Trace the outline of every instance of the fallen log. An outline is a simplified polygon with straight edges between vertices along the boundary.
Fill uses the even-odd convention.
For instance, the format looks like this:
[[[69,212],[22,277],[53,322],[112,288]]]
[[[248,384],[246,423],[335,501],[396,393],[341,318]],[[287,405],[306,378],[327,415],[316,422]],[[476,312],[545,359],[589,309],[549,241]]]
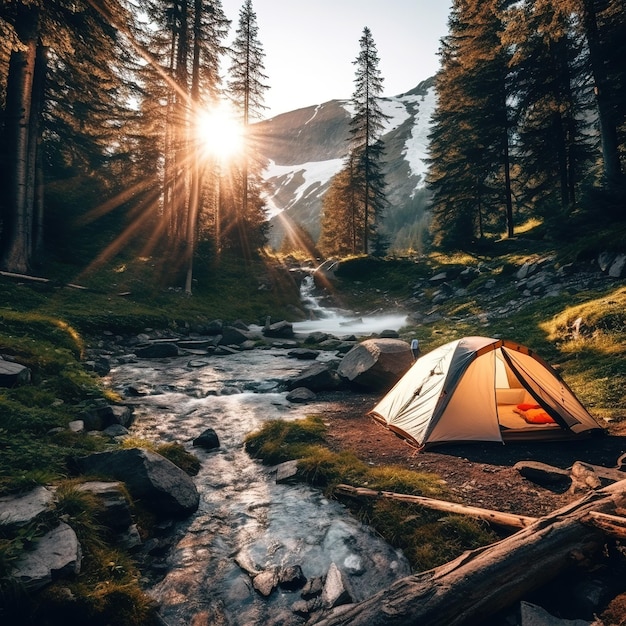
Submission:
[[[477,550],[471,551],[446,564],[425,572],[403,578],[387,589],[360,603],[337,609],[316,622],[317,626],[388,626],[413,626],[418,623],[432,626],[466,626],[480,623],[523,598],[529,592],[545,585],[565,570],[594,558],[606,543],[604,533],[594,526],[582,522],[594,511],[611,514],[617,505],[621,506],[626,496],[626,481],[620,481],[597,491],[589,492],[582,498],[538,520],[533,524],[498,542]]]
[[[611,537],[622,540],[626,539],[626,518],[618,515],[613,515],[596,511],[591,511],[588,516],[581,521],[595,526]]]
[[[378,491],[366,488],[355,487],[341,483],[335,489],[335,493],[353,497],[361,497],[384,498],[416,504],[431,509],[449,513],[470,516],[487,521],[493,524],[508,528],[524,528],[537,521],[538,518],[521,515],[507,513],[440,500],[421,496],[384,491]]]

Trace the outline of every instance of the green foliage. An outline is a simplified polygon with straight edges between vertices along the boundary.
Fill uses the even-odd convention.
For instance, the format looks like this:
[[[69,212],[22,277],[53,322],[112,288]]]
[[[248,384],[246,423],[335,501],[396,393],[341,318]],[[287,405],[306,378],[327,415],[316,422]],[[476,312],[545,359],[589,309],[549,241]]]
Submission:
[[[320,417],[313,416],[294,422],[286,422],[282,420],[272,420],[265,423],[259,431],[249,434],[245,439],[245,448],[252,457],[262,459],[264,463],[272,465],[300,457],[303,452],[311,445],[321,442],[326,428]]]
[[[370,489],[439,498],[450,498],[445,486],[437,475],[415,472],[394,466],[371,467],[361,461],[351,452],[332,452],[324,443],[325,428],[319,417],[309,417],[295,422],[276,420],[265,423],[261,429],[246,438],[246,449],[253,457],[262,459],[264,463],[274,464],[294,459],[298,459],[298,474],[303,480],[332,494],[336,486],[341,483],[359,486],[366,486]],[[345,503],[354,514],[372,527],[391,544],[403,550],[414,568],[421,570],[430,568],[450,560],[466,550],[493,542],[498,537],[479,522],[432,512],[414,505],[383,499],[349,500]]]
[[[169,460],[191,476],[197,475],[201,467],[200,460],[189,452],[180,443],[168,443],[156,446],[156,452]]]

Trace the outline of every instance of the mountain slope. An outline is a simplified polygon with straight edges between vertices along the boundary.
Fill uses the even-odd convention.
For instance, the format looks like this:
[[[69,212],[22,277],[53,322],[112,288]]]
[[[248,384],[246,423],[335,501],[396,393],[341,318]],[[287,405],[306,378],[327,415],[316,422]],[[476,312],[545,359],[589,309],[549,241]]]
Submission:
[[[266,198],[269,211],[271,228],[270,243],[274,248],[279,248],[290,224],[295,224],[306,230],[315,242],[319,237],[322,200],[332,178],[342,167],[349,147],[350,102],[333,100],[326,103],[283,114],[255,125],[260,154],[269,162],[264,174],[268,189]],[[432,78],[421,83],[413,90],[395,97],[381,99],[382,110],[389,118],[385,125],[382,138],[385,144],[384,168],[387,184],[387,197],[390,204],[381,229],[388,237],[392,247],[416,247],[414,241],[422,219],[427,199],[424,187],[426,150],[431,114],[436,104]]]

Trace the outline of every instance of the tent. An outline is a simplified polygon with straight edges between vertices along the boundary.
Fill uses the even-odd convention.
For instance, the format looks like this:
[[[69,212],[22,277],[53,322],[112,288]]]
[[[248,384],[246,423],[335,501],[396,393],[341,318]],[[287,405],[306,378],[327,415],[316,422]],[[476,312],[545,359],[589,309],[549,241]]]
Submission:
[[[528,348],[506,340],[482,337],[466,337],[441,346],[419,358],[396,384],[368,414],[419,448],[449,442],[490,441],[502,442],[517,439],[558,440],[601,432],[602,428],[587,411],[554,369]]]

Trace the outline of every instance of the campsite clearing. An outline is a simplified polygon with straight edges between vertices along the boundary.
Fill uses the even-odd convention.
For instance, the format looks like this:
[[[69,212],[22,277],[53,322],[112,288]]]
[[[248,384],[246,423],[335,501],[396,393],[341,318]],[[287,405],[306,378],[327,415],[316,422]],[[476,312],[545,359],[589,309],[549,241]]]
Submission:
[[[363,461],[374,466],[394,465],[415,471],[434,473],[441,477],[460,502],[468,505],[523,515],[538,517],[545,515],[580,496],[569,492],[567,485],[541,486],[526,479],[513,467],[518,461],[531,460],[566,469],[578,461],[606,467],[615,467],[618,459],[626,450],[626,420],[609,424],[607,435],[574,441],[558,442],[476,442],[469,444],[443,445],[419,452],[405,441],[367,415],[378,399],[375,394],[342,394],[341,400],[329,403],[328,409],[324,414],[324,421],[330,426],[325,435],[329,447],[336,451],[346,450],[352,452]]]

